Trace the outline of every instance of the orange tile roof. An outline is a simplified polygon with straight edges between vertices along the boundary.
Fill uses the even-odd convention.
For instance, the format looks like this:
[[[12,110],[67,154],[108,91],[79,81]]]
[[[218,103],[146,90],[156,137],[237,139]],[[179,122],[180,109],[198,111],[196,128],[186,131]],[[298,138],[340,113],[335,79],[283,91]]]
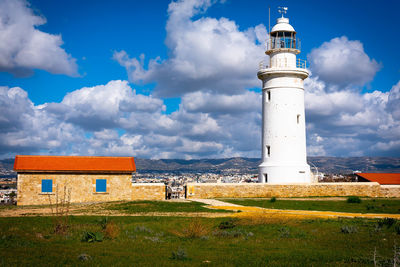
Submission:
[[[14,165],[14,170],[18,172],[93,172],[115,172],[113,173],[120,172],[127,173],[136,171],[135,163],[133,157],[102,157],[80,156],[38,156],[16,155]]]
[[[400,184],[400,173],[356,173],[356,175],[365,179],[372,182],[378,182],[379,184],[388,185],[395,185]]]

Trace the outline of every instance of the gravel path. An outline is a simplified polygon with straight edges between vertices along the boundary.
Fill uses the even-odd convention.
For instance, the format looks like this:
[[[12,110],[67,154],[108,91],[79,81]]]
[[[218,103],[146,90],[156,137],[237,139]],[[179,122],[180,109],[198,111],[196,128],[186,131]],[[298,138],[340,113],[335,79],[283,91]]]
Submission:
[[[228,210],[235,211],[239,211],[241,212],[232,215],[236,217],[259,216],[269,217],[272,216],[281,216],[303,218],[311,217],[330,218],[338,218],[342,217],[347,218],[385,218],[389,217],[391,218],[400,219],[400,214],[376,214],[370,213],[366,214],[362,213],[337,212],[331,211],[321,211],[299,210],[268,209],[259,207],[249,206],[244,206],[230,203],[219,200],[211,199],[190,199],[193,201],[200,202],[208,205],[207,208]]]
[[[225,202],[219,200],[213,199],[188,199],[195,202],[198,202],[206,204],[212,206],[219,207],[217,206],[232,207],[242,207],[244,206],[235,204],[231,203]]]

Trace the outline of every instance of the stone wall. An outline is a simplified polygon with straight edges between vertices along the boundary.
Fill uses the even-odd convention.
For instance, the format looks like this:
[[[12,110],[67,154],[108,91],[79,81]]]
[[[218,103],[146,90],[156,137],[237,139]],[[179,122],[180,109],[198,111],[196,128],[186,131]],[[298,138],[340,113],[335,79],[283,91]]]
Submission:
[[[58,189],[58,198],[63,197],[64,191],[64,187],[71,190],[71,203],[97,202],[143,200],[165,200],[165,186],[163,183],[153,184],[144,183],[140,184],[132,184],[130,174],[28,174],[18,174],[18,196],[17,201],[18,205],[41,205],[50,203],[49,196],[52,203],[55,203]],[[345,196],[378,197],[396,197],[400,198],[400,185],[380,185],[374,182],[367,182],[363,183],[323,183],[301,184],[251,184],[201,183],[189,183],[187,186],[187,198],[245,198],[268,197],[290,197]],[[41,179],[53,179],[53,193],[41,193]],[[95,187],[96,179],[107,179],[107,192],[103,193],[95,193]]]
[[[223,184],[225,183],[204,184],[192,183],[188,184],[188,198],[239,198],[262,197],[301,197],[324,196],[349,196],[372,197],[400,197],[400,186],[391,188],[381,187],[378,183],[372,182],[366,182],[364,183],[323,183],[301,184]]]
[[[395,197],[399,198],[400,196],[400,185],[382,185],[381,188],[381,197],[384,197],[391,198]]]
[[[98,202],[116,201],[127,200],[157,200],[164,199],[165,195],[165,188],[164,184],[156,184],[132,185],[132,174],[55,174],[23,173],[25,174],[18,174],[18,184],[17,205],[37,205],[50,204],[49,197],[52,203],[55,203],[58,190],[58,198],[62,198],[64,194],[64,188],[71,189],[71,194],[70,203]],[[41,193],[41,179],[53,179],[53,193]],[[96,192],[96,179],[107,179],[107,192],[103,193]]]
[[[135,183],[137,184],[132,184],[132,191],[130,200],[165,200],[165,187],[164,183]]]

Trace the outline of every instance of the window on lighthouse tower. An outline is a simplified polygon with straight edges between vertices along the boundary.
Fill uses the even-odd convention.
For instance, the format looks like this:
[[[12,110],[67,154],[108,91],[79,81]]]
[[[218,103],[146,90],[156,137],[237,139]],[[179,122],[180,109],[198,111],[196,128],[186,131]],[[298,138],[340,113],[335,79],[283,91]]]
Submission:
[[[292,32],[282,31],[278,31],[280,32],[275,32],[271,33],[272,49],[281,48],[292,48],[296,49],[296,33]]]

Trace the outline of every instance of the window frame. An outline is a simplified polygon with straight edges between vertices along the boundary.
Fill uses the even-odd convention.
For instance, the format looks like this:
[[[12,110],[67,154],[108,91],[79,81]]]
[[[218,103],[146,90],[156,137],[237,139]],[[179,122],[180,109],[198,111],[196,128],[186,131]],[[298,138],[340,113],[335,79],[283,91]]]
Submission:
[[[44,194],[50,194],[54,193],[53,190],[53,179],[41,179],[41,193]],[[49,183],[50,181],[50,185]]]
[[[95,182],[95,193],[108,193],[107,180],[108,179],[96,179]],[[104,184],[100,184],[100,182],[104,182]],[[104,186],[104,191],[103,189]]]

